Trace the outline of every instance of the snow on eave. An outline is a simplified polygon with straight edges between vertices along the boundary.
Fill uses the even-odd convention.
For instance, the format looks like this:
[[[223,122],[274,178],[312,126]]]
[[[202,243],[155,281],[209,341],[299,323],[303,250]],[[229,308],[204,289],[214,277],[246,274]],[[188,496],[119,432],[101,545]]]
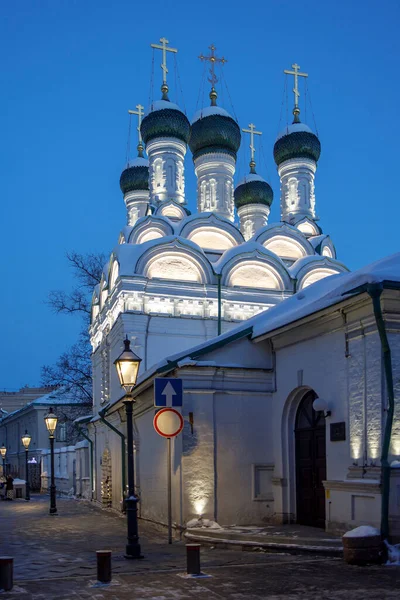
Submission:
[[[336,259],[327,256],[323,256],[318,254],[314,254],[312,255],[306,256],[298,259],[290,266],[289,271],[292,277],[294,278],[298,277],[300,271],[309,265],[313,265],[323,267],[323,266],[340,269],[340,271],[344,270],[348,272],[349,270],[345,265]]]
[[[352,273],[348,272],[330,276],[311,285],[272,308],[266,313],[262,313],[249,320],[253,326],[253,339],[275,332],[280,328],[298,321],[303,318],[346,300],[349,296],[362,292],[368,284],[380,283],[387,287],[400,286],[400,252],[375,262]]]
[[[258,259],[266,258],[270,258],[282,268],[282,270],[288,273],[288,269],[279,256],[266,248],[260,243],[248,240],[250,241],[245,242],[239,246],[236,246],[225,251],[223,255],[213,265],[215,273],[220,274],[226,265],[233,259],[237,257],[243,257],[243,259],[251,258],[250,254],[256,254]]]
[[[160,99],[162,100],[153,101],[147,109],[144,115],[144,117],[153,112],[159,111],[165,109],[176,110],[183,113],[184,114],[180,107],[176,104],[168,100],[164,100]]]
[[[172,249],[178,244],[191,250],[197,254],[210,265],[209,261],[202,248],[193,242],[185,238],[175,235],[172,235],[158,238],[139,244],[125,244],[116,246],[113,252],[119,264],[120,271],[119,272],[120,277],[137,275],[136,269],[139,261],[145,253],[154,248],[164,246],[167,251],[169,245]]]
[[[224,109],[218,106],[207,106],[197,111],[191,120],[191,124],[192,124],[201,119],[205,118],[209,116],[216,115],[224,116],[233,119],[233,117]]]

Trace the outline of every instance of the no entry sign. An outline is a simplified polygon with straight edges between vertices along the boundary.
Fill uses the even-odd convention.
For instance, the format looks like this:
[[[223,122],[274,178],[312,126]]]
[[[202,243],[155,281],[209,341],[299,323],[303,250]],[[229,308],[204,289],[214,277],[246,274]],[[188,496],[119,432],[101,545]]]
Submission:
[[[166,438],[171,438],[176,436],[182,431],[184,424],[184,420],[180,413],[176,410],[172,408],[163,408],[156,413],[153,420],[153,425],[156,432],[160,435]]]

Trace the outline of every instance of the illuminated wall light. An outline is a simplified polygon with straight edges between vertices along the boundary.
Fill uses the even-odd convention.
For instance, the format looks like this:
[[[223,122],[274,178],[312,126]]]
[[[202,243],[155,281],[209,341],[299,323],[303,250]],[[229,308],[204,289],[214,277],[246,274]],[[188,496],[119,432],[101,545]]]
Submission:
[[[206,499],[202,499],[194,502],[193,505],[195,512],[198,516],[201,516],[203,513],[204,509],[206,505]]]
[[[362,446],[360,438],[356,438],[351,441],[351,455],[353,459],[357,460],[361,458],[362,450]]]

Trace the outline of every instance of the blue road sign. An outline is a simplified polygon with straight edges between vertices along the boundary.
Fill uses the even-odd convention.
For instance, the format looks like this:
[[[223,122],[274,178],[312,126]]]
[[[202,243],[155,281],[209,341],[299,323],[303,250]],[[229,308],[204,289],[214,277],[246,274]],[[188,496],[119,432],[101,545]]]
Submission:
[[[183,383],[182,379],[174,378],[155,378],[154,391],[154,407],[182,407],[183,403]]]

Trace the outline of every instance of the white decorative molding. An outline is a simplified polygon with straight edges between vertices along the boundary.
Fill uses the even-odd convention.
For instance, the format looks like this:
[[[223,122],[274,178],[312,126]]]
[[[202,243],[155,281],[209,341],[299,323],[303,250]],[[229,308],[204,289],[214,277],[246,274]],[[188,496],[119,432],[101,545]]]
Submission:
[[[186,153],[186,144],[178,139],[172,138],[157,138],[151,140],[146,147],[146,151],[148,155],[149,163],[150,203],[155,204],[172,200],[180,204],[185,204],[184,158]]]
[[[297,217],[307,217],[313,220],[317,219],[315,211],[315,186],[314,182],[317,165],[315,161],[308,159],[289,159],[278,166],[278,173],[280,178],[281,190],[281,217],[283,221],[293,224]]]
[[[270,212],[270,208],[266,205],[260,204],[250,204],[239,207],[238,211],[238,215],[240,223],[240,229],[246,241],[253,237],[257,232],[259,230],[267,225]]]
[[[195,159],[195,171],[197,178],[197,205],[199,213],[208,212],[214,212],[232,221],[234,220],[233,178],[235,171],[235,159],[230,155],[223,153],[211,153],[202,155]]]

